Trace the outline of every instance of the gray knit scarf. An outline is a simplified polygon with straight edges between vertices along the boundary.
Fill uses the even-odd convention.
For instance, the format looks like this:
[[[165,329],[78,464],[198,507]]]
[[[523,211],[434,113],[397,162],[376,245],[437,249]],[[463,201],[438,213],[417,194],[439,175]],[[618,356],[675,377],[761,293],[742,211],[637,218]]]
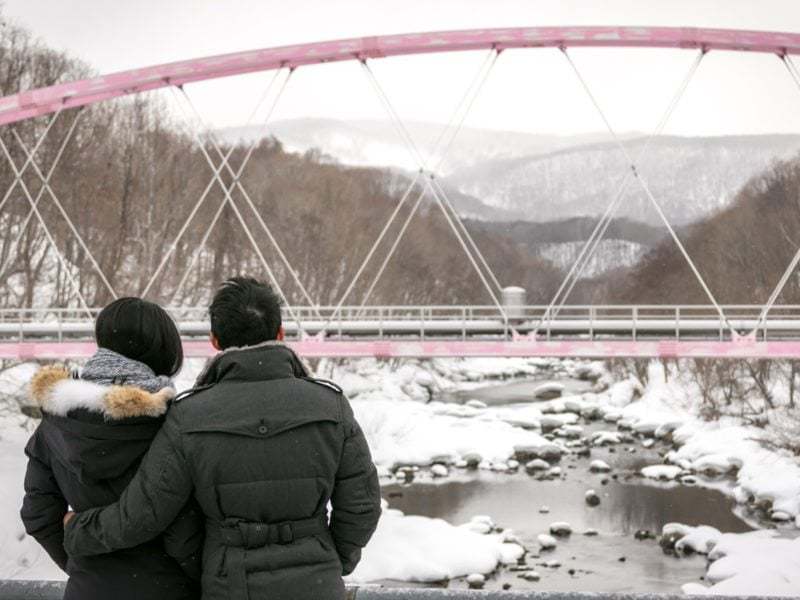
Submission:
[[[166,376],[157,376],[150,367],[138,361],[131,359],[113,351],[100,347],[95,354],[89,359],[81,372],[81,379],[104,385],[128,385],[135,386],[150,392],[156,392],[166,387],[174,387],[172,380]]]

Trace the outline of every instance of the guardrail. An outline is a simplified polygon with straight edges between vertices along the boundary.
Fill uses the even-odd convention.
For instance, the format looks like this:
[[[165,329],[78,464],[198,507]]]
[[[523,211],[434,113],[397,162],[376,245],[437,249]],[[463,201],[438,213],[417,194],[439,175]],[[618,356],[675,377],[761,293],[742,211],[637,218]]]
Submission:
[[[507,340],[536,331],[543,340],[633,340],[645,339],[672,340],[695,339],[724,341],[731,338],[730,329],[713,306],[697,305],[566,305],[554,316],[549,316],[548,306],[538,305],[506,307],[503,313],[495,306],[465,306],[345,306],[338,309],[332,306],[284,308],[284,326],[289,340],[325,332],[325,338],[344,340],[360,339],[379,340],[402,338],[425,339],[462,339],[475,338]],[[13,342],[38,341],[91,340],[93,336],[93,319],[78,309],[41,308],[37,309],[0,309],[0,341]],[[763,307],[756,305],[727,305],[722,307],[729,324],[742,335],[756,331],[759,341],[800,340],[800,305],[782,305],[773,307],[767,319],[759,321]],[[208,335],[207,309],[203,307],[169,307],[185,339],[204,338]],[[101,309],[92,309],[93,316]]]
[[[497,591],[454,590],[423,588],[386,588],[371,586],[363,587],[348,587],[347,600],[686,600],[692,597],[678,594],[587,593],[579,592]],[[0,600],[61,600],[64,590],[64,582],[11,580],[0,580]],[[773,600],[767,596],[727,596],[725,600]],[[706,600],[713,600],[719,596],[701,596]]]

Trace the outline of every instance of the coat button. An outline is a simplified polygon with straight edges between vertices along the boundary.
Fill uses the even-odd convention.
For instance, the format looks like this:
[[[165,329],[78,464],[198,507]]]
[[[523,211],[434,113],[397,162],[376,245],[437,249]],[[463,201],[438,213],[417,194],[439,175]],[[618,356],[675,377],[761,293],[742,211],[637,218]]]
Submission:
[[[258,428],[258,433],[263,435],[267,433],[268,432],[268,428],[264,425],[260,425]]]

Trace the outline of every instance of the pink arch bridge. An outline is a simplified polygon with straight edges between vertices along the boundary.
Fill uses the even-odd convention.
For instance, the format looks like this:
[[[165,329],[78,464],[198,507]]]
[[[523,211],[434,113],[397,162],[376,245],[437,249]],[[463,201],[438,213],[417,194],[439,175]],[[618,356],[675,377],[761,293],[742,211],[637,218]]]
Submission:
[[[35,154],[53,122],[65,111],[160,88],[173,89],[199,117],[183,87],[195,82],[261,71],[285,72],[284,87],[293,71],[306,65],[357,60],[420,169],[337,304],[322,307],[311,298],[238,178],[253,150],[235,172],[215,140],[195,138],[213,173],[209,188],[218,183],[245,231],[273,284],[283,293],[248,224],[255,220],[308,301],[304,306],[286,306],[286,320],[298,351],[308,356],[352,357],[363,356],[408,357],[464,356],[679,357],[800,358],[800,308],[775,304],[800,261],[798,250],[764,306],[726,307],[718,303],[636,166],[642,155],[632,156],[616,135],[591,89],[570,56],[571,47],[670,48],[693,55],[688,71],[644,148],[661,133],[702,60],[710,52],[750,52],[776,55],[800,88],[800,76],[792,57],[800,52],[800,34],[716,29],[632,27],[545,27],[436,32],[349,39],[262,49],[146,67],[22,92],[0,99],[0,125],[7,125],[42,116],[51,119],[36,146],[30,152],[16,136],[28,159],[18,166],[1,137],[0,146],[16,177],[0,208],[16,186],[21,187],[35,217],[45,224],[22,178],[30,166],[42,181],[42,189],[54,202],[112,296],[117,294],[37,165]],[[369,64],[374,60],[403,55],[484,50],[488,55],[439,139],[444,152],[449,148],[500,54],[508,49],[558,48],[609,130],[628,166],[603,215],[551,302],[543,307],[511,306],[503,300],[504,290],[426,161]],[[573,307],[565,302],[586,267],[631,182],[642,187],[707,296],[709,305],[685,307]],[[369,297],[422,199],[427,196],[441,210],[493,305],[486,307],[376,307],[368,304]],[[88,356],[93,350],[90,325],[93,312],[75,285],[81,317],[59,309],[21,310],[0,314],[0,358],[41,359]],[[421,190],[417,200],[360,304],[345,304],[416,186]],[[212,352],[200,321],[181,317],[189,308],[174,309],[185,336],[188,356],[206,356]],[[146,296],[171,257],[169,251],[142,292]],[[203,204],[207,191],[193,209],[177,236],[181,237]],[[224,183],[219,174],[224,170],[233,176],[233,183]],[[231,195],[235,190],[245,199],[240,208]],[[52,250],[64,261],[52,239]]]

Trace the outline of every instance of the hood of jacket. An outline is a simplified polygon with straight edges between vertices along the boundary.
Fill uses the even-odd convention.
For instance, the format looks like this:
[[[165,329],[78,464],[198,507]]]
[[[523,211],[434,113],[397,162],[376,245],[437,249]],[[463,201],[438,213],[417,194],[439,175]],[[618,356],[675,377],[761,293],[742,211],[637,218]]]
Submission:
[[[220,352],[211,359],[199,376],[196,383],[198,387],[210,386],[223,381],[255,382],[279,379],[308,377],[311,371],[304,361],[285,343],[278,341],[268,341],[257,345],[238,348],[230,348]]]
[[[161,426],[170,402],[176,393],[169,387],[156,392],[150,392],[134,386],[104,385],[72,377],[70,371],[60,365],[41,368],[34,376],[30,385],[31,399],[39,405],[43,413],[42,432],[52,452],[51,456],[77,475],[82,480],[104,480],[119,477],[140,461]]]

